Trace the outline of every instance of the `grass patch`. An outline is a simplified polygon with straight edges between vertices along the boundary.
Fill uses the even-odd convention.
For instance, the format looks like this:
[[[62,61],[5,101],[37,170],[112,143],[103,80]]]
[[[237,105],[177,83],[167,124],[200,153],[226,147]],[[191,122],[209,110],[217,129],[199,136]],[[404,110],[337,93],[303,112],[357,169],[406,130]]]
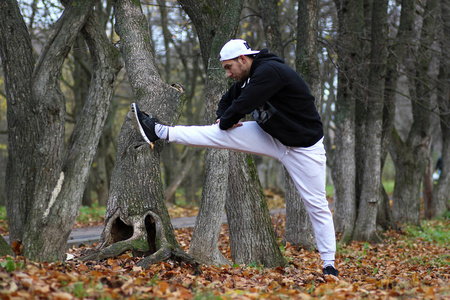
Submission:
[[[392,195],[394,190],[395,182],[394,180],[383,180],[383,185],[385,190],[388,195]]]
[[[6,208],[5,206],[0,206],[0,220],[6,220],[7,217]]]
[[[330,198],[334,197],[334,189],[333,185],[331,185],[327,184],[326,187],[326,196],[328,197],[332,197]]]
[[[7,218],[6,207],[4,206],[0,206],[0,234],[3,235],[7,232],[9,231],[8,225],[7,222]]]
[[[443,217],[436,219],[428,220],[424,220],[421,222],[421,226],[410,226],[406,227],[406,231],[409,236],[422,239],[427,242],[440,244],[445,247],[450,247],[450,214],[448,211]]]
[[[92,206],[81,206],[79,212],[78,219],[77,217],[77,222],[84,223],[100,222],[104,221],[105,211],[106,213],[106,207],[104,206],[99,206],[97,202],[94,202]]]

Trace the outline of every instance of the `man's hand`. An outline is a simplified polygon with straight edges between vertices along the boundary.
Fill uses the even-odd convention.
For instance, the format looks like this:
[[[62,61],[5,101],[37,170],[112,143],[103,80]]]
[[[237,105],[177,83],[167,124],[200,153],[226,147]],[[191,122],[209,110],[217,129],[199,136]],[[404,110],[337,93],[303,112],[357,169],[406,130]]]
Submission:
[[[243,124],[240,120],[238,123],[233,125],[230,129],[232,129],[243,126]]]
[[[243,126],[242,122],[240,120],[239,122],[235,124],[231,127],[228,129],[227,130],[233,129],[239,127]],[[220,123],[220,119],[218,119],[217,118],[216,123]]]

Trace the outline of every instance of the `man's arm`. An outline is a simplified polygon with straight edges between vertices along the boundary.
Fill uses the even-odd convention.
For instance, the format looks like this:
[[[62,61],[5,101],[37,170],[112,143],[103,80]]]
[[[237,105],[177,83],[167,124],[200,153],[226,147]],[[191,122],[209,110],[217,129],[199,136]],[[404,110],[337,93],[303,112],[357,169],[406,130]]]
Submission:
[[[280,91],[283,87],[283,82],[280,75],[276,69],[272,66],[264,67],[260,66],[255,72],[246,87],[242,91],[237,99],[233,101],[227,109],[221,116],[220,128],[223,130],[229,129],[247,114],[251,113],[253,110],[262,105],[274,95]]]
[[[231,105],[234,100],[235,99],[239,97],[241,90],[241,89],[238,83],[235,83],[222,97],[218,104],[218,108],[216,112],[217,118],[217,119],[221,119],[220,118]]]

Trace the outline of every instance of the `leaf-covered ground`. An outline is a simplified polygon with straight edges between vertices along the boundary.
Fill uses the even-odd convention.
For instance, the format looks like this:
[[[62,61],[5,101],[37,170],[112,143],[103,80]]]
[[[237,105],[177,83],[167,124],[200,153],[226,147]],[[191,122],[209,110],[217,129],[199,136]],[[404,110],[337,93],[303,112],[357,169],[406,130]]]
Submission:
[[[286,267],[267,269],[257,265],[213,267],[202,266],[203,274],[197,275],[191,266],[170,261],[156,264],[146,271],[135,265],[141,258],[136,258],[127,253],[117,258],[98,262],[81,263],[76,260],[83,248],[75,248],[68,250],[76,259],[62,263],[47,263],[33,262],[21,257],[14,258],[0,257],[0,298],[5,299],[148,299],[334,299],[450,299],[450,270],[449,233],[450,223],[449,218],[425,222],[421,229],[407,230],[400,232],[391,231],[383,234],[384,244],[373,244],[358,242],[338,246],[337,265],[340,272],[339,278],[322,275],[322,266],[319,254],[289,246],[281,246],[283,254],[289,263]],[[221,230],[219,248],[226,257],[230,258],[228,230],[225,224]],[[177,239],[184,250],[188,252],[192,229],[176,230]],[[284,232],[284,215],[275,215],[273,221],[277,234],[280,238]],[[171,210],[171,215],[182,214]],[[186,214],[196,213],[195,208]],[[438,234],[437,238],[433,238],[433,233]]]

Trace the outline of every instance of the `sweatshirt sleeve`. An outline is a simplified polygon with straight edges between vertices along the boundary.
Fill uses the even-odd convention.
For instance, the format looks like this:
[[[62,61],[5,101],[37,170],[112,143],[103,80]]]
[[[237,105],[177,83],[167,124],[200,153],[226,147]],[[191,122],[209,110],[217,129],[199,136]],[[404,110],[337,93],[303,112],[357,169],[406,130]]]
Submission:
[[[216,110],[216,114],[218,119],[222,117],[222,116],[225,112],[232,104],[232,103],[235,99],[239,97],[241,91],[240,87],[238,83],[235,83],[235,84],[231,86],[229,90],[224,94],[218,104],[218,109]]]
[[[246,87],[242,89],[239,97],[235,100],[232,103],[220,118],[220,122],[219,126],[223,130],[229,129],[235,124],[244,116],[252,112],[253,110],[262,105],[274,95],[279,92],[283,86],[283,82],[277,69],[271,65],[264,66],[259,66],[254,72]]]

